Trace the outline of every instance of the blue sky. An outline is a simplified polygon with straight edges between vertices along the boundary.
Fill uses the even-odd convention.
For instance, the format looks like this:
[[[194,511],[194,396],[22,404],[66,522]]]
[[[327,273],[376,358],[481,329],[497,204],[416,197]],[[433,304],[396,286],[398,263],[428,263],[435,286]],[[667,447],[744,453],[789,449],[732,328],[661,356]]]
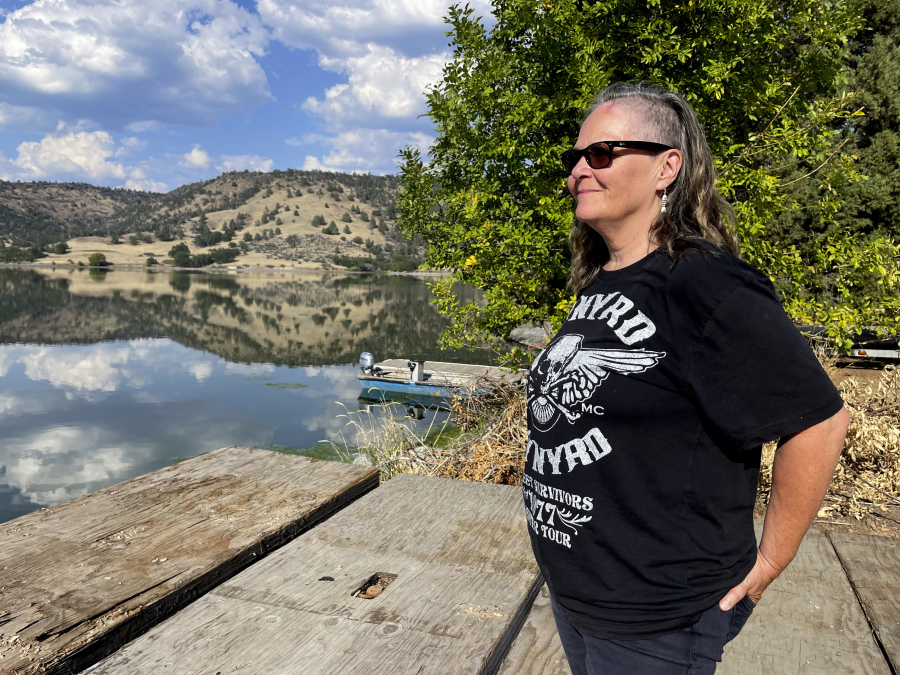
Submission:
[[[398,149],[410,144],[425,150],[434,138],[422,91],[438,78],[450,53],[444,20],[450,0],[59,0],[0,0],[0,179],[72,181],[162,192],[233,169],[269,170],[289,168],[394,173]],[[479,15],[489,15],[489,0],[469,2]]]

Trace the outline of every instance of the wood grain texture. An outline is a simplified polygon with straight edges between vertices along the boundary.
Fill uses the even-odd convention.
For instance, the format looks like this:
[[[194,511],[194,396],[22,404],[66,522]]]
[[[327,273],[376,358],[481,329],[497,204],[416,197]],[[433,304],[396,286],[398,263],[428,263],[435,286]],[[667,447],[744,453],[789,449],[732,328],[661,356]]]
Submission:
[[[544,584],[535,600],[534,604],[508,655],[499,671],[499,675],[572,675],[557,631],[551,607],[548,589]]]
[[[829,536],[853,586],[895,672],[900,672],[900,540],[891,538],[829,531]]]
[[[814,527],[806,536],[795,559],[767,590],[741,633],[727,647],[716,675],[890,675],[890,670],[875,641],[865,617],[829,539],[821,529]],[[761,521],[757,521],[757,538],[761,532]]]
[[[496,673],[542,582],[529,545],[520,488],[401,474],[200,599],[175,616],[87,671],[91,675],[176,673],[180,675],[230,673],[269,675],[320,673],[348,675],[456,675]],[[367,600],[351,597],[352,592],[376,572],[397,575],[378,597]]]
[[[205,592],[378,484],[378,474],[374,469],[247,448],[235,447],[217,450],[91,494],[5,523],[0,531],[0,673],[74,673],[90,665]]]

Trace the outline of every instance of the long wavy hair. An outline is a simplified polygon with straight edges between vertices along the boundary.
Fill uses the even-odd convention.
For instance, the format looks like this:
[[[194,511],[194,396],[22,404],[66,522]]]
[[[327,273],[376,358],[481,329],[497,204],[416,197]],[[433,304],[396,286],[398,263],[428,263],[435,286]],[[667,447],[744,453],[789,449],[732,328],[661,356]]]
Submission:
[[[740,247],[735,231],[736,219],[733,209],[715,190],[715,165],[699,119],[690,104],[679,94],[648,83],[633,84],[614,84],[601,91],[585,114],[584,119],[600,106],[611,101],[617,101],[633,110],[640,117],[646,138],[637,139],[665,144],[682,151],[683,163],[678,175],[667,189],[668,196],[665,213],[661,213],[651,225],[649,234],[675,263],[689,250],[710,251],[708,244],[712,244],[727,252],[740,257]],[[569,287],[578,294],[588,286],[609,258],[609,252],[603,239],[596,231],[576,218],[568,238],[572,254]]]

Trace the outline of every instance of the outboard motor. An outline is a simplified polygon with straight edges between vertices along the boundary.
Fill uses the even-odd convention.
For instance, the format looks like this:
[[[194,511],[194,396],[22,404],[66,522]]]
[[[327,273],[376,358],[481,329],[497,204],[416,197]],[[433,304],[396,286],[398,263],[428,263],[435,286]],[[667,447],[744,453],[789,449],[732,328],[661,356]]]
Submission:
[[[424,360],[410,360],[408,363],[408,367],[410,371],[410,382],[413,383],[422,382],[425,380],[424,365]]]
[[[374,367],[375,362],[374,358],[372,354],[368,352],[364,352],[360,354],[359,362],[359,366],[365,375],[371,375]]]

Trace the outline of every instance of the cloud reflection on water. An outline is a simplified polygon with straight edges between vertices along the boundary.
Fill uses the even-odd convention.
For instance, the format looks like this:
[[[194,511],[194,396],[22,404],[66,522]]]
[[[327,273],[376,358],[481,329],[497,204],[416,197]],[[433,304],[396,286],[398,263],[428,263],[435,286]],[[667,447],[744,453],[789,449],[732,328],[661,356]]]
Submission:
[[[335,417],[344,410],[334,402],[342,401],[353,410],[360,387],[353,367],[291,368],[271,365],[230,363],[215,355],[186,348],[169,339],[142,339],[123,342],[60,346],[0,345],[0,360],[5,370],[0,387],[0,521],[40,507],[56,504],[164,466],[179,457],[187,457],[228,445],[310,447],[323,438],[338,437],[346,422]]]

